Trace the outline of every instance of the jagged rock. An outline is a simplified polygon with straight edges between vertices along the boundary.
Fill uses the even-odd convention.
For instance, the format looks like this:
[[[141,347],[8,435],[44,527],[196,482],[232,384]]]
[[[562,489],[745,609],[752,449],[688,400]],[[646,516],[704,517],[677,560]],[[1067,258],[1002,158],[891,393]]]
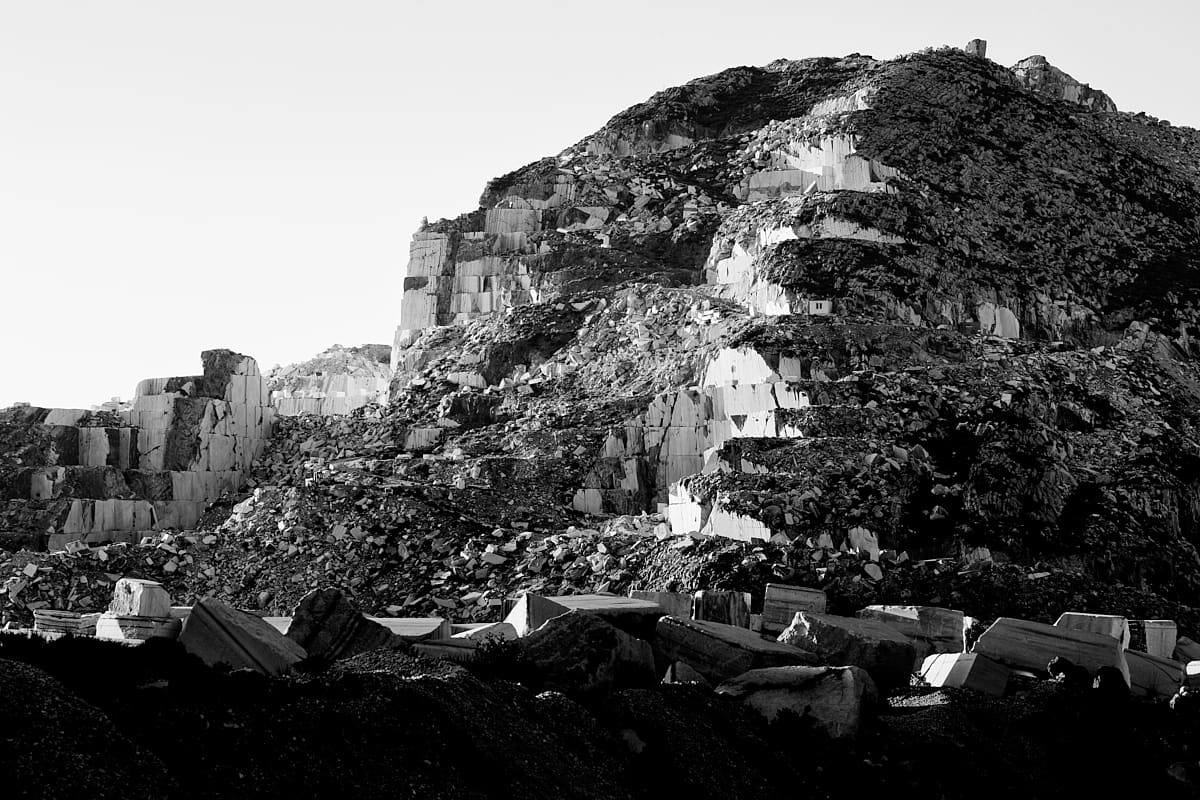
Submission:
[[[1061,70],[1048,63],[1046,56],[1034,55],[1017,62],[1011,69],[1021,84],[1033,91],[1095,111],[1114,112],[1118,110],[1112,99],[1102,92],[1079,82]]]
[[[913,672],[915,657],[914,647],[906,637],[881,622],[808,612],[798,612],[789,627],[778,637],[779,641],[800,648],[817,656],[823,663],[860,666],[867,671],[883,692],[907,685]]]
[[[719,683],[751,670],[779,666],[815,665],[819,661],[814,655],[791,646],[766,640],[744,628],[716,623],[682,619],[666,616],[658,621],[655,647],[662,652],[668,661],[686,663],[711,682]]]
[[[1067,659],[1092,674],[1102,666],[1114,666],[1128,681],[1129,669],[1119,641],[1110,636],[1083,631],[1075,631],[1046,624],[1009,618],[1000,618],[981,635],[972,648],[972,652],[985,655],[1012,668],[1043,673],[1051,659],[1058,657]]]
[[[196,604],[185,622],[179,641],[186,651],[198,657],[210,666],[222,664],[234,669],[250,669],[269,675],[278,675],[288,671],[307,656],[303,648],[261,619],[246,612],[234,609],[218,601],[209,599]]]
[[[286,632],[287,638],[299,645],[311,657],[330,661],[347,658],[376,649],[392,646],[397,640],[387,628],[366,618],[341,591],[335,588],[315,589],[304,597],[293,611],[291,623]]]
[[[751,670],[721,684],[716,691],[739,699],[772,722],[789,712],[812,723],[815,728],[835,740],[855,740],[866,717],[872,711],[879,698],[874,682],[865,670],[855,666],[839,667],[817,667],[791,666]]]
[[[536,668],[546,688],[591,697],[603,697],[618,689],[650,686],[658,681],[653,652],[649,643],[626,634],[597,616],[580,610],[572,610],[549,620],[521,640],[523,654]]]

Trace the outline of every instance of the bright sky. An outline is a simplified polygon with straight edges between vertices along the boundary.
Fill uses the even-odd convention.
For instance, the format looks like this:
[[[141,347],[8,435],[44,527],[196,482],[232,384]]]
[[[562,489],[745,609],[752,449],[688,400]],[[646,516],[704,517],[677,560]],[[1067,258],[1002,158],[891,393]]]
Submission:
[[[305,359],[333,343],[390,342],[398,316],[407,245],[422,216],[437,219],[473,209],[487,179],[563,149],[659,89],[735,65],[858,52],[882,58],[977,37],[989,39],[988,57],[1007,65],[1034,53],[1111,95],[1119,106],[1200,128],[1193,49],[1200,13],[1194,0],[1142,0],[1138,4],[1049,0],[994,3],[876,0],[847,3],[608,0],[594,5],[532,0],[438,2],[305,0],[0,0],[0,408],[14,401],[85,408],[116,395],[128,398],[139,378],[198,372],[200,350],[224,346],[256,357],[263,368]]]

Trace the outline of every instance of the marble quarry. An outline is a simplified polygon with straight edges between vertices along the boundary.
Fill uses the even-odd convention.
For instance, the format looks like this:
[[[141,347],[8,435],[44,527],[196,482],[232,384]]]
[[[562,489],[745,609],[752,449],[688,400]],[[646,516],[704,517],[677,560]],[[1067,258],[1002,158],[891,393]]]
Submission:
[[[203,352],[204,375],[149,379],[139,382],[130,409],[117,412],[92,412],[75,409],[16,408],[1,412],[5,437],[25,437],[41,443],[35,464],[4,471],[0,488],[6,501],[0,520],[0,532],[8,527],[5,518],[39,518],[50,549],[58,549],[70,542],[134,541],[147,531],[171,528],[193,529],[209,503],[242,487],[245,473],[270,439],[275,412],[254,359],[224,349]]]
[[[390,364],[390,349],[385,345],[365,345],[354,349],[335,345],[307,362],[274,369],[266,378],[271,404],[280,416],[295,416],[305,414],[332,416],[346,415],[363,406],[374,403],[383,405],[387,403],[391,375]]]

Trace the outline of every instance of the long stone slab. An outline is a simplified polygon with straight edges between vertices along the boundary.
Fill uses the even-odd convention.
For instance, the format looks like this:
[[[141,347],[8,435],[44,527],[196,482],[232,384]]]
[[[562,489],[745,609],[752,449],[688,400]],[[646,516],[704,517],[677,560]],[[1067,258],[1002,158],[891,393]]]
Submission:
[[[897,631],[912,641],[917,652],[917,667],[921,665],[929,654],[961,653],[965,650],[965,626],[963,612],[939,607],[924,606],[873,605],[860,610],[856,615],[860,618],[878,621]]]
[[[657,622],[656,645],[670,661],[683,661],[711,682],[720,683],[753,669],[781,666],[819,665],[819,660],[811,654],[789,645],[766,640],[745,628],[705,621],[685,620],[666,615]]]
[[[569,610],[576,610],[599,617],[615,627],[639,638],[648,639],[653,637],[658,619],[668,613],[662,606],[653,601],[624,596],[600,594],[580,594],[582,595],[553,596],[546,599]]]
[[[854,665],[865,669],[883,692],[907,685],[915,668],[915,648],[909,639],[892,628],[878,621],[809,612],[798,612],[792,623],[779,637],[780,642],[796,646],[813,654],[825,665]]]
[[[1104,666],[1116,667],[1129,681],[1129,669],[1120,641],[1105,634],[1071,630],[1047,624],[1012,618],[1001,617],[983,633],[973,647],[972,651],[989,657],[1014,669],[1045,672],[1050,659],[1060,656],[1092,672]]]

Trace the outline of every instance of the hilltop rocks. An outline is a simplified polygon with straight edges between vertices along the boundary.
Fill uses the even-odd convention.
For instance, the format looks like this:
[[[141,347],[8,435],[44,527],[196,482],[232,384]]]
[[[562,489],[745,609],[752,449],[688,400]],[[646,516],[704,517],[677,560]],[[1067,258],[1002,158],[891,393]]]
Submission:
[[[1060,100],[1081,106],[1091,111],[1114,112],[1118,110],[1116,104],[1104,93],[1076,80],[1066,73],[1050,64],[1044,56],[1034,55],[1021,60],[1011,67],[1013,73],[1021,84],[1032,91]]]
[[[302,414],[345,415],[367,404],[387,404],[390,379],[391,348],[386,345],[366,345],[348,348],[336,345],[304,362],[274,369],[265,377],[271,403],[280,415],[289,416]]]

